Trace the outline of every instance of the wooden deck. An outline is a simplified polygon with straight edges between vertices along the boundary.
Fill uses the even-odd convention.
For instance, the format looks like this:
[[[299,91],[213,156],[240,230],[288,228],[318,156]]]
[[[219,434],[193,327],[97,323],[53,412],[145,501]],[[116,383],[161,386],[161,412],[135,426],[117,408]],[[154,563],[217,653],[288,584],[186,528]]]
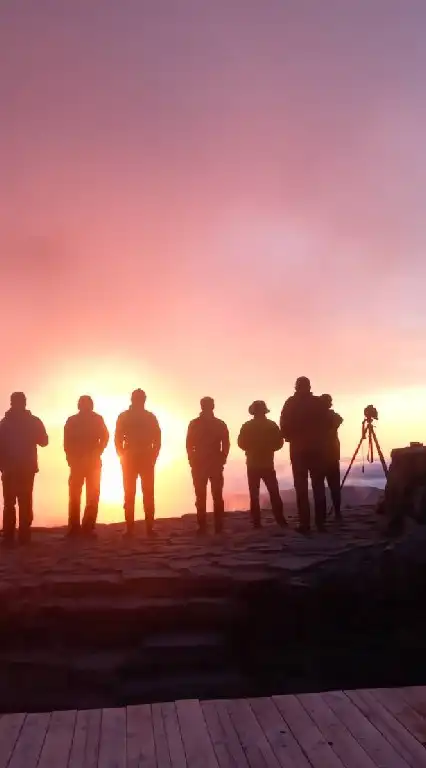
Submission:
[[[379,768],[426,767],[426,687],[348,691],[253,699],[208,701],[191,700],[113,709],[56,712],[40,714],[13,714],[0,716],[0,768]]]

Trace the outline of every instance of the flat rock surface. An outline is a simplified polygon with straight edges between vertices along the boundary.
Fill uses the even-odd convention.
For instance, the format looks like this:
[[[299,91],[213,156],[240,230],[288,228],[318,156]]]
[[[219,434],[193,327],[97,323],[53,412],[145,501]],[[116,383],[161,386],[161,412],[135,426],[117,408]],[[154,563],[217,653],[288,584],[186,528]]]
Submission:
[[[423,557],[426,528],[414,525],[398,540],[389,541],[381,532],[381,520],[370,506],[345,511],[343,522],[338,524],[330,519],[327,533],[320,534],[314,530],[308,538],[295,532],[296,520],[289,515],[290,528],[283,531],[275,525],[269,513],[264,513],[264,527],[258,532],[251,528],[248,513],[228,513],[224,534],[197,536],[194,515],[171,519],[159,519],[156,524],[157,537],[146,539],[143,522],[137,523],[135,535],[131,540],[124,538],[121,524],[99,525],[97,539],[72,541],[66,539],[64,529],[34,529],[32,546],[0,551],[0,605],[13,601],[15,610],[30,597],[33,605],[39,599],[54,595],[70,598],[101,594],[111,599],[116,593],[166,598],[186,594],[209,596],[225,592],[231,585],[253,581],[278,579],[297,582],[302,576],[304,581],[322,572],[356,568],[364,561],[383,556],[383,551]]]

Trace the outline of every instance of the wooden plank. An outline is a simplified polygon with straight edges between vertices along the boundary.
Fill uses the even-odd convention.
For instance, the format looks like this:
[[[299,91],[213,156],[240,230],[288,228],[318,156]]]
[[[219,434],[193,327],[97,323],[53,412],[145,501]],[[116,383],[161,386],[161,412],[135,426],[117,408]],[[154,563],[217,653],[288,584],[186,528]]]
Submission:
[[[220,768],[249,768],[249,764],[231,720],[224,701],[206,701],[201,703],[203,713],[214,749]]]
[[[398,690],[390,689],[374,689],[367,691],[389,712],[423,745],[426,741],[426,722],[407,702]]]
[[[37,768],[67,768],[69,760],[73,737],[76,718],[76,710],[72,711],[63,711],[53,712],[50,721],[49,726],[37,766]]]
[[[316,724],[324,737],[347,768],[376,768],[374,761],[371,758],[358,743],[322,697],[322,694],[307,694],[296,696],[311,718]]]
[[[192,768],[219,768],[218,762],[210,738],[199,700],[176,701],[176,708],[188,765]]]
[[[263,731],[250,706],[248,700],[241,699],[237,700],[228,701],[227,707],[232,721],[248,760],[249,764],[252,768],[260,768],[265,765],[269,768],[280,768],[279,762],[263,732]]]
[[[32,714],[27,715],[14,750],[8,768],[36,768],[46,735],[51,715],[50,713]]]
[[[287,696],[274,696],[273,699],[277,707],[293,733],[303,751],[314,768],[342,768],[343,764],[296,697],[291,695]]]
[[[282,768],[312,768],[287,724],[283,719],[280,713],[271,698],[258,698],[249,700],[250,705],[268,741]]]
[[[24,723],[26,715],[23,713],[18,714],[3,715],[0,720],[0,768],[7,768],[11,756],[18,739]]]
[[[415,686],[413,687],[406,687],[398,689],[400,693],[411,707],[424,719],[426,720],[426,687],[422,686]]]
[[[352,692],[336,692],[323,694],[324,699],[336,715],[340,719],[376,765],[382,768],[405,768],[406,764],[388,741],[376,727],[369,715],[365,715],[365,708],[361,700],[361,709],[357,706],[356,701],[351,699]]]
[[[101,727],[99,750],[98,768],[126,768],[126,712],[125,708],[110,708],[102,710]]]
[[[152,713],[154,737],[156,758],[159,768],[171,768],[171,763],[169,750],[162,712],[161,704],[152,704]]]
[[[127,768],[157,768],[152,717],[152,710],[150,705],[127,706]]]
[[[412,756],[411,746],[414,751],[418,744],[388,711],[373,697],[367,691],[348,691],[347,694],[353,702],[367,719],[369,720],[392,747],[394,751],[394,755],[392,759],[392,766],[418,765],[417,760],[423,761],[424,755],[420,752],[418,758]],[[407,739],[409,742],[407,746]]]
[[[89,710],[83,710],[77,712],[73,738],[70,753],[69,764],[69,768],[85,768],[85,753],[87,738],[89,723]]]
[[[94,710],[86,710],[78,711],[76,721],[68,768],[98,768],[99,747],[102,712],[101,708]]]
[[[177,716],[176,706],[174,702],[161,704],[163,719],[167,740],[172,768],[188,768],[179,723]]]

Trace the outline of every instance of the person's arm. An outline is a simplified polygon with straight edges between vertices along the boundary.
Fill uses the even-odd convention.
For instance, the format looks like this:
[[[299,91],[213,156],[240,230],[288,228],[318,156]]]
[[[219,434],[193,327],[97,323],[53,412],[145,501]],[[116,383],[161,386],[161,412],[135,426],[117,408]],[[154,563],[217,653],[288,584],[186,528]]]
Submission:
[[[36,440],[37,444],[41,447],[45,447],[49,444],[49,440],[44,424],[40,419],[36,418],[35,420],[36,430]]]
[[[110,435],[103,418],[100,415],[99,420],[100,433],[99,438],[99,447],[100,455],[102,455],[109,442]]]
[[[189,463],[191,464],[194,452],[195,447],[194,438],[194,426],[193,422],[190,422],[188,427],[186,439],[186,450],[188,458]]]
[[[123,414],[120,414],[117,420],[116,425],[114,438],[115,448],[118,455],[121,458],[123,454],[124,447],[125,431],[124,432]]]
[[[336,432],[343,422],[343,418],[338,414],[334,412],[333,413],[333,425],[336,430]]]
[[[223,462],[225,465],[229,454],[230,447],[230,443],[229,432],[227,425],[223,421],[223,431],[221,443],[222,443],[222,448],[221,450]]]
[[[241,428],[238,438],[237,443],[240,449],[244,451],[244,452],[247,451],[248,446],[247,433],[247,429],[245,423]]]
[[[284,439],[280,429],[277,424],[274,423],[273,435],[274,441],[274,451],[278,451],[282,448],[284,443]]]
[[[161,430],[157,418],[153,415],[153,424],[152,422],[153,430],[152,446],[153,448],[154,462],[156,462],[158,458],[161,448]]]
[[[70,441],[70,421],[68,418],[67,420],[64,427],[63,446],[67,461],[69,463]]]
[[[280,420],[280,430],[284,440],[288,440],[290,433],[290,423],[291,401],[287,400],[284,405],[281,411]]]

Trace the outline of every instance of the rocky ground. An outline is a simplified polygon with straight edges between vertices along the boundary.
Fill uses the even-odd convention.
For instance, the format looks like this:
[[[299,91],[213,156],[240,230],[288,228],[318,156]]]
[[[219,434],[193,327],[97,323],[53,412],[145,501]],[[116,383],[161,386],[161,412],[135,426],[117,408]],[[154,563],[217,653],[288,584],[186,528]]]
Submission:
[[[36,529],[32,546],[0,553],[0,710],[106,705],[132,701],[177,698],[181,695],[238,695],[275,685],[313,689],[328,668],[334,675],[340,663],[347,675],[349,647],[359,660],[381,637],[388,649],[402,631],[412,654],[414,635],[419,648],[426,635],[418,624],[426,583],[426,528],[413,523],[398,540],[388,540],[381,532],[380,520],[371,507],[346,510],[342,524],[330,523],[328,532],[304,537],[294,531],[296,522],[290,513],[290,529],[282,532],[265,512],[265,527],[259,532],[251,530],[247,513],[229,513],[224,535],[197,537],[194,516],[157,521],[157,538],[148,541],[141,522],[133,539],[123,538],[121,525],[100,525],[96,541],[69,542],[63,529]]]

